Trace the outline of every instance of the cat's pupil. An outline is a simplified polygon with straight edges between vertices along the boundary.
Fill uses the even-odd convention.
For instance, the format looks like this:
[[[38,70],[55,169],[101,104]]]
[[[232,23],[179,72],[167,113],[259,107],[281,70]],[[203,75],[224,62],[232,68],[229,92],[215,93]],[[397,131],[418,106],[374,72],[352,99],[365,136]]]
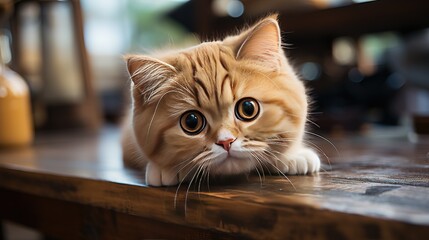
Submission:
[[[185,123],[187,127],[191,129],[195,129],[198,125],[198,116],[192,113],[190,114],[186,117]]]
[[[254,104],[250,101],[244,101],[242,104],[243,109],[243,113],[247,116],[251,117],[253,114],[255,110]]]
[[[239,120],[244,121],[253,121],[258,116],[259,112],[259,106],[258,102],[254,99],[249,97],[247,98],[242,99],[236,104],[235,111],[235,115]]]
[[[192,111],[185,112],[181,117],[179,122],[181,127],[184,132],[190,135],[194,135],[198,134],[205,128],[206,122],[205,117],[199,112],[195,110],[190,110]]]

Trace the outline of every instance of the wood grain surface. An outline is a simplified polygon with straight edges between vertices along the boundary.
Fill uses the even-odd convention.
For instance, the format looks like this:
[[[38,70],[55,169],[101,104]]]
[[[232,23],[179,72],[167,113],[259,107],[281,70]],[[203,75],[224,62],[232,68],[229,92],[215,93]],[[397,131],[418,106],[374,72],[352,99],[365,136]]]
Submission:
[[[354,136],[330,139],[335,147],[323,139],[310,139],[323,153],[324,171],[314,175],[285,177],[267,174],[261,177],[257,174],[235,178],[216,179],[187,186],[163,188],[152,188],[145,185],[143,172],[124,168],[121,159],[118,128],[108,126],[98,135],[83,135],[79,133],[68,133],[39,136],[33,148],[0,150],[0,218],[24,224],[61,239],[241,239],[421,239],[429,235],[429,139],[422,137],[418,143],[411,143],[404,139],[385,139]]]

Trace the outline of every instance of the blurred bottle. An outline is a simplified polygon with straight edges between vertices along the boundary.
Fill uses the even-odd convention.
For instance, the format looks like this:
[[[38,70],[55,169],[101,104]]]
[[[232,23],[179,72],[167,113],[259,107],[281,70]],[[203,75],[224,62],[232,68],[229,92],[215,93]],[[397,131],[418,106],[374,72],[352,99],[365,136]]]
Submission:
[[[33,138],[32,121],[31,116],[29,92],[28,87],[23,79],[18,74],[11,70],[2,63],[0,68],[0,147],[6,147],[25,146],[31,144]]]
[[[3,29],[4,22],[8,19],[13,7],[13,1],[5,0],[0,0],[0,24],[2,28],[0,31],[0,147],[13,147],[30,145],[33,140],[33,132],[32,117],[30,107],[30,100],[29,89],[25,81],[16,73],[7,67],[6,63],[10,62],[11,54],[9,40],[10,42],[10,33]]]

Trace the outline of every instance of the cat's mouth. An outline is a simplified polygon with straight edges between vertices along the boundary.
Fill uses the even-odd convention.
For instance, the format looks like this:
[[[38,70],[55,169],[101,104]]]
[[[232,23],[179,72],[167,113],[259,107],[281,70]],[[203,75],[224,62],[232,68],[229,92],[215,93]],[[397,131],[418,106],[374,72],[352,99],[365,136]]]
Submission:
[[[228,161],[242,161],[250,158],[251,156],[251,154],[247,152],[237,151],[231,150],[229,151],[225,151],[218,155],[214,160],[215,163],[220,163]]]

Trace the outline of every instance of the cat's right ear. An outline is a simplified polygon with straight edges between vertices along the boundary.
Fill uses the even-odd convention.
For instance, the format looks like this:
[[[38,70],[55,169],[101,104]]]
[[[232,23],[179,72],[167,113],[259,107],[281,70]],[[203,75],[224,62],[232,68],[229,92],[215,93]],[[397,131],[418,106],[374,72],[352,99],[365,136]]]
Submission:
[[[144,101],[149,101],[153,99],[162,92],[162,89],[166,87],[166,83],[176,75],[176,69],[171,65],[154,58],[146,56],[140,55],[126,55],[124,58],[127,64],[128,71],[131,78],[133,82],[135,87],[142,93]]]
[[[242,59],[254,61],[256,63],[272,69],[278,69],[281,64],[281,59],[283,55],[281,44],[281,39],[280,30],[277,18],[278,18],[277,14],[274,14],[263,19],[245,31],[236,36],[230,37],[225,39],[224,42],[232,48],[236,56],[237,61]]]

